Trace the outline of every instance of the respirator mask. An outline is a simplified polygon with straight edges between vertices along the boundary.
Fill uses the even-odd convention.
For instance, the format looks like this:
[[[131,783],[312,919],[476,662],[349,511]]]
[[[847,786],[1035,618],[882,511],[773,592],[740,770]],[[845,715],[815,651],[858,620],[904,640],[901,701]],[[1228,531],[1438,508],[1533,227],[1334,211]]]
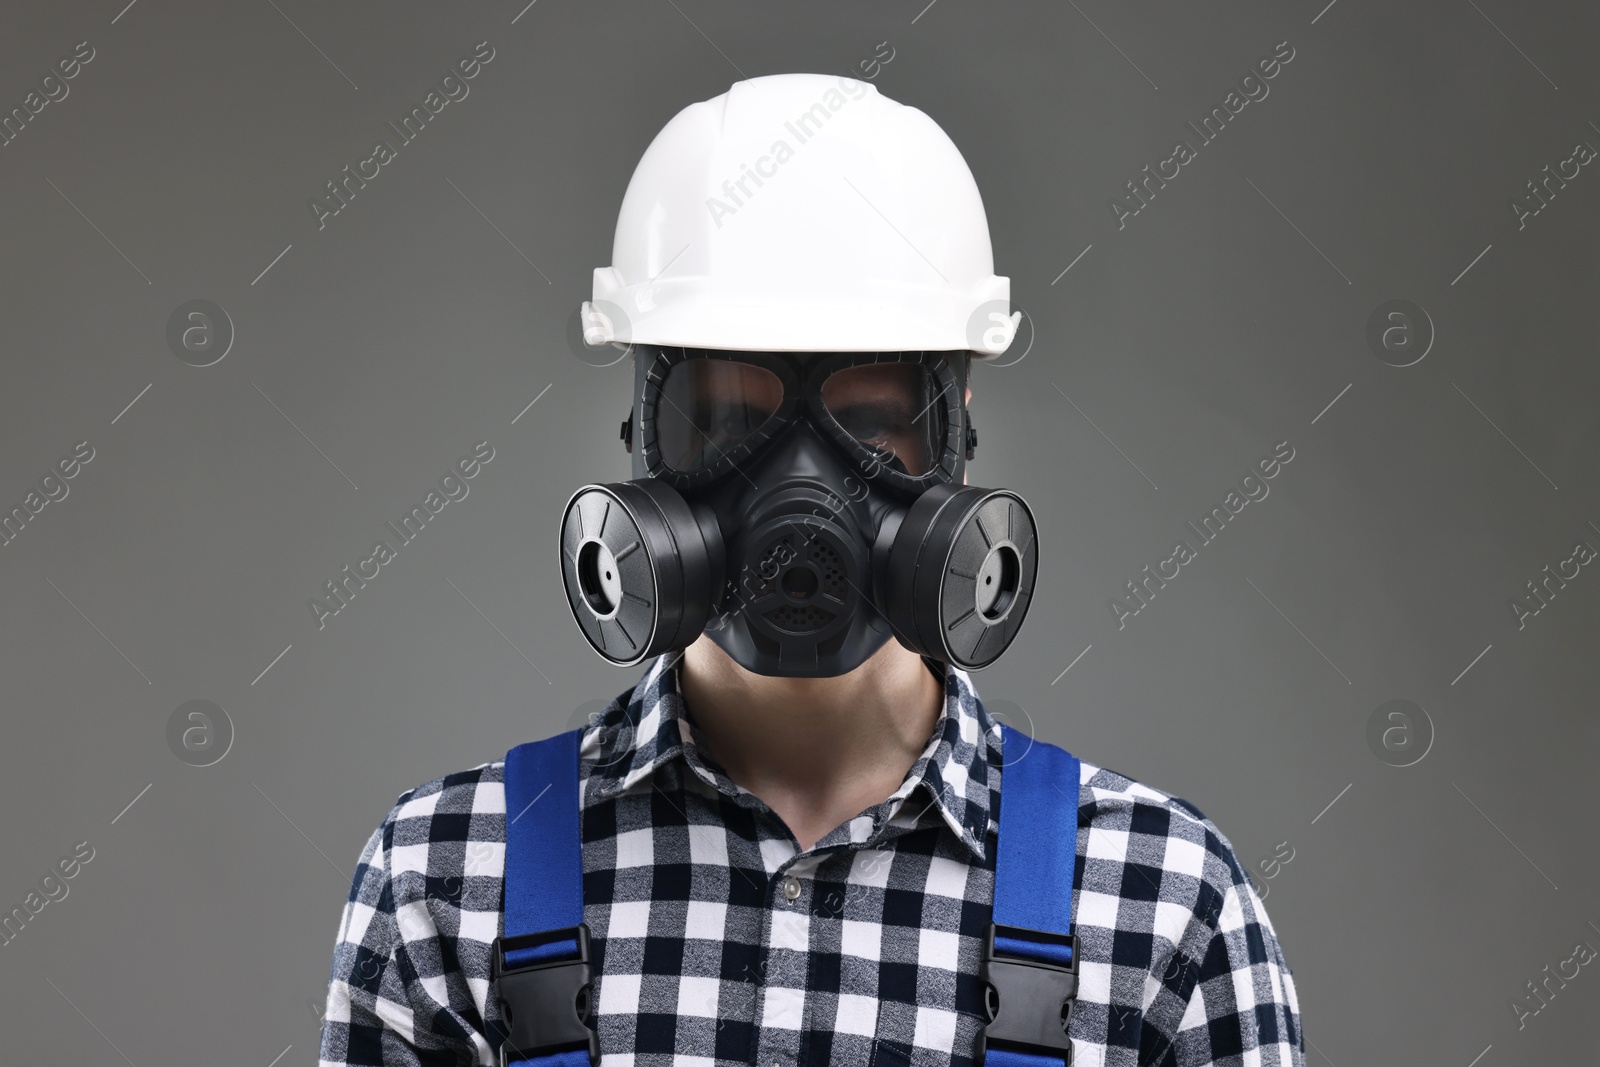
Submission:
[[[831,676],[851,672],[893,636],[913,652],[972,671],[990,665],[1010,645],[1022,623],[1034,588],[1038,553],[1033,514],[1019,495],[961,484],[977,441],[964,404],[969,355],[965,352],[748,352],[636,344],[635,403],[621,434],[632,455],[634,481],[584,486],[567,502],[560,531],[564,590],[581,631],[603,659],[624,666],[689,646],[704,632],[746,670],[768,676]]]

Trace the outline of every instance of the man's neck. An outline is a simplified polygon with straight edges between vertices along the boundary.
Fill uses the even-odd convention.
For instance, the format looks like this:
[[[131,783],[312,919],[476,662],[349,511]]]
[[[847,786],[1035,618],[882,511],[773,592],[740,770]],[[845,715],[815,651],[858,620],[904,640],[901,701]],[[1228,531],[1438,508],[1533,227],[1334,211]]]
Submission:
[[[788,826],[804,851],[834,828],[893,794],[924,749],[943,710],[943,683],[932,675],[920,657],[891,640],[853,672],[835,677],[787,678],[760,676],[744,669],[705,635],[687,649],[679,674],[685,705],[710,753],[736,783],[764,801]]]

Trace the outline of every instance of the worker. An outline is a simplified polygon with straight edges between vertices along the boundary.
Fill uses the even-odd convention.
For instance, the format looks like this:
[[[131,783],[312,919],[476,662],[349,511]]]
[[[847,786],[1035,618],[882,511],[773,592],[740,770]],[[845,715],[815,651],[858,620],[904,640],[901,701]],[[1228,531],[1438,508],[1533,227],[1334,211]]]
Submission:
[[[984,205],[965,159],[934,120],[854,79],[784,73],[751,79],[677,113],[643,153],[621,204],[610,266],[599,268],[580,314],[586,342],[632,355],[634,388],[620,432],[634,479],[582,485],[562,512],[559,535],[563,588],[579,633],[606,663],[644,666],[640,680],[580,727],[404,791],[363,848],[337,933],[319,1055],[321,1065],[545,1064],[720,1065],[1063,1065],[1305,1063],[1295,984],[1261,900],[1223,833],[1193,804],[1033,737],[985,709],[971,678],[1012,644],[1031,608],[1041,550],[1031,509],[1018,493],[966,484],[976,450],[969,373],[1010,349],[1018,324],[1006,277],[995,275]]]

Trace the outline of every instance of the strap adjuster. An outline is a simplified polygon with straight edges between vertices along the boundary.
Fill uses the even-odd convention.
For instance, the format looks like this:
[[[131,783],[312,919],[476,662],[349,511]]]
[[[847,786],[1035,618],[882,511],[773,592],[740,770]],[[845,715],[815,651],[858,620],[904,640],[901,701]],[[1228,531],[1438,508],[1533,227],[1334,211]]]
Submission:
[[[591,1026],[593,973],[587,924],[495,939],[491,947],[490,966],[491,992],[498,1002],[509,1032],[499,1047],[499,1067],[509,1067],[512,1055],[519,1061],[569,1050],[586,1049],[592,1066],[599,1064],[598,1036]],[[507,954],[565,941],[576,942],[577,958],[538,960],[520,965],[507,963]]]
[[[984,987],[986,1024],[979,1037],[978,1052],[980,1062],[988,1047],[1059,1056],[1071,1067],[1073,1047],[1065,1029],[1078,991],[1079,942],[1076,933],[1068,935],[989,923],[979,974]],[[1021,943],[1032,943],[1039,948],[1039,957],[1059,958],[1070,951],[1070,962],[1053,962],[1024,953]]]

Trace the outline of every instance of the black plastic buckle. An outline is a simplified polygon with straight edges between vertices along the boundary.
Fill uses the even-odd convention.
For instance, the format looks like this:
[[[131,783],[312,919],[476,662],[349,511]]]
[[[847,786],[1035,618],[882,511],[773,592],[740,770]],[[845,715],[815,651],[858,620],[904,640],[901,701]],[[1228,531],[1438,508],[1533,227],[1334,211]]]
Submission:
[[[1068,1018],[1078,992],[1079,943],[1076,933],[1066,935],[990,923],[987,930],[984,953],[980,966],[980,978],[984,985],[986,1025],[980,1035],[977,1050],[980,1063],[988,1047],[1027,1052],[1060,1055],[1068,1067],[1072,1064],[1072,1046],[1066,1032]],[[1011,955],[997,955],[995,945],[996,936],[1070,947],[1072,963],[1067,966]]]
[[[499,1067],[509,1067],[511,1055],[520,1060],[586,1047],[592,1067],[599,1064],[597,1033],[588,1025],[592,1015],[592,971],[588,925],[573,926],[511,937],[497,937],[491,945],[490,974],[492,995],[496,998],[509,1031],[499,1049]],[[578,958],[535,962],[518,966],[506,964],[506,954],[560,941],[576,941]]]

